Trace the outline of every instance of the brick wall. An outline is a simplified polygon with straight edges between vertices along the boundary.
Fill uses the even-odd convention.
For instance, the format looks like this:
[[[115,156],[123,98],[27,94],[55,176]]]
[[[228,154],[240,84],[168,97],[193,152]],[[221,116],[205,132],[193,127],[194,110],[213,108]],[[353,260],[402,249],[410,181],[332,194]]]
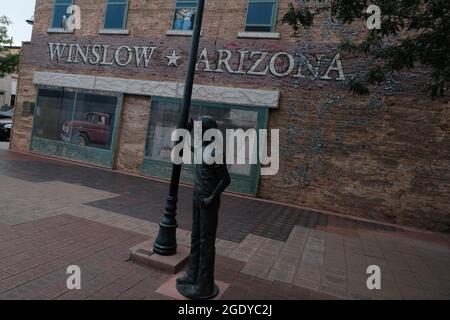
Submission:
[[[374,88],[371,97],[360,97],[349,94],[342,82],[314,80],[309,76],[303,79],[279,78],[269,75],[262,77],[198,72],[196,83],[274,90],[281,90],[280,109],[270,111],[269,128],[281,128],[280,173],[273,177],[262,177],[258,196],[265,198],[367,218],[444,232],[450,232],[450,111],[446,100],[431,101],[426,95],[417,90],[418,80],[424,79],[420,72],[399,75],[379,88]],[[104,1],[74,0],[82,8],[82,30],[76,30],[73,35],[48,34],[52,1],[37,0],[32,44],[25,48],[19,91],[19,109],[22,102],[35,99],[36,90],[31,81],[32,72],[36,70],[110,76],[137,79],[183,81],[190,38],[170,37],[164,35],[171,25],[174,11],[174,0],[157,1],[131,0],[128,21],[129,36],[99,36],[97,31],[103,27]],[[227,1],[208,0],[200,48],[207,48],[213,65],[216,61],[215,50],[227,48],[236,52],[240,49],[274,52],[285,51],[294,54],[300,51],[313,61],[320,54],[325,55],[320,73],[324,73],[341,39],[347,36],[357,36],[360,26],[342,26],[325,18],[319,19],[313,29],[302,31],[299,38],[292,38],[289,27],[277,25],[276,31],[281,32],[281,40],[251,40],[237,39],[237,33],[244,30],[246,1],[231,0]],[[48,42],[83,43],[96,43],[118,45],[154,45],[159,48],[149,69],[92,66],[50,62],[48,58]],[[121,170],[137,173],[143,156],[148,115],[148,97],[126,96],[123,105],[116,167]],[[31,117],[16,117],[12,148],[27,151],[31,126]],[[342,59],[346,76],[363,71],[367,61],[344,55]],[[181,66],[175,69],[168,68],[165,58],[174,48],[182,52]],[[278,20],[286,10],[289,0],[280,0]],[[232,59],[232,67],[237,69],[238,55]]]

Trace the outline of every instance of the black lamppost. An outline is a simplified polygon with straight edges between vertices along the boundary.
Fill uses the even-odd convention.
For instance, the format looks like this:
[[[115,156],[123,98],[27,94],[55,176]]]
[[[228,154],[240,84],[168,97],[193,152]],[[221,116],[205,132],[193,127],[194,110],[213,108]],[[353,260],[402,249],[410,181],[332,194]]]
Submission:
[[[176,219],[176,215],[179,184],[182,165],[173,164],[170,187],[164,214],[161,219],[159,232],[153,250],[156,254],[168,256],[176,254],[177,247],[176,236],[176,230],[178,226]],[[182,112],[177,127],[178,128],[186,129],[188,124],[192,93],[196,62],[197,58],[202,23],[204,4],[205,0],[198,0],[197,11],[194,24],[191,47],[189,57],[189,61],[184,91]]]

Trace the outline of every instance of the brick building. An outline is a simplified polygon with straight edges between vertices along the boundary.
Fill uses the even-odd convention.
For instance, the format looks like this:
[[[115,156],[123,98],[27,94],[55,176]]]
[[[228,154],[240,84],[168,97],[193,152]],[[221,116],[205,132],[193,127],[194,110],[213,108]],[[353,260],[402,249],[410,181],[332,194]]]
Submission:
[[[350,94],[344,82],[365,68],[365,61],[350,55],[339,54],[337,47],[343,38],[359,36],[358,26],[341,25],[322,15],[310,30],[302,30],[298,37],[293,37],[291,30],[280,21],[291,0],[207,0],[193,98],[192,116],[208,113],[219,119],[220,128],[280,128],[280,170],[277,176],[261,176],[258,165],[238,165],[230,167],[234,192],[292,204],[370,219],[446,232],[450,230],[450,111],[446,100],[431,101],[426,94],[421,95],[414,85],[422,74],[403,74],[373,90],[371,96],[363,97]],[[196,4],[196,0],[103,0],[37,0],[32,40],[23,47],[17,103],[11,149],[22,152],[28,152],[73,160],[122,171],[167,179],[170,173],[170,135],[179,113]],[[73,4],[80,8],[81,28],[70,31],[65,30],[67,7]],[[188,182],[190,168],[186,166],[183,179]]]

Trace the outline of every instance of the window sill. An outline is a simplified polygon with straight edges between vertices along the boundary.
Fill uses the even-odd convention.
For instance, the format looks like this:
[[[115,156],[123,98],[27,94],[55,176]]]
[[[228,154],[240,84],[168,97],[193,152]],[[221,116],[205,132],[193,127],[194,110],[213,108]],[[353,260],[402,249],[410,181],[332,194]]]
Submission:
[[[280,33],[278,32],[239,32],[238,34],[238,38],[244,38],[263,39],[280,39]]]
[[[74,32],[74,30],[66,30],[62,28],[50,28],[46,31],[49,33],[62,33],[73,34]]]
[[[129,30],[127,29],[100,29],[99,32],[100,35],[129,35]]]
[[[177,36],[192,37],[193,33],[193,31],[191,30],[177,30],[169,29],[171,30],[167,30],[166,33],[167,36]],[[201,37],[203,35],[203,31],[201,31],[200,34]]]

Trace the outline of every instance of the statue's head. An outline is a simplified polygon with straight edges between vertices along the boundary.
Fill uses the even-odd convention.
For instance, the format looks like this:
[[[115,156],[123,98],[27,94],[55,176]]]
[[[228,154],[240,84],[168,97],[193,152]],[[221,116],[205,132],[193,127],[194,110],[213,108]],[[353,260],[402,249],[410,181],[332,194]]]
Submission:
[[[217,129],[218,127],[217,122],[210,116],[202,116],[197,120],[202,122],[202,133],[204,134],[207,130],[212,129]]]

